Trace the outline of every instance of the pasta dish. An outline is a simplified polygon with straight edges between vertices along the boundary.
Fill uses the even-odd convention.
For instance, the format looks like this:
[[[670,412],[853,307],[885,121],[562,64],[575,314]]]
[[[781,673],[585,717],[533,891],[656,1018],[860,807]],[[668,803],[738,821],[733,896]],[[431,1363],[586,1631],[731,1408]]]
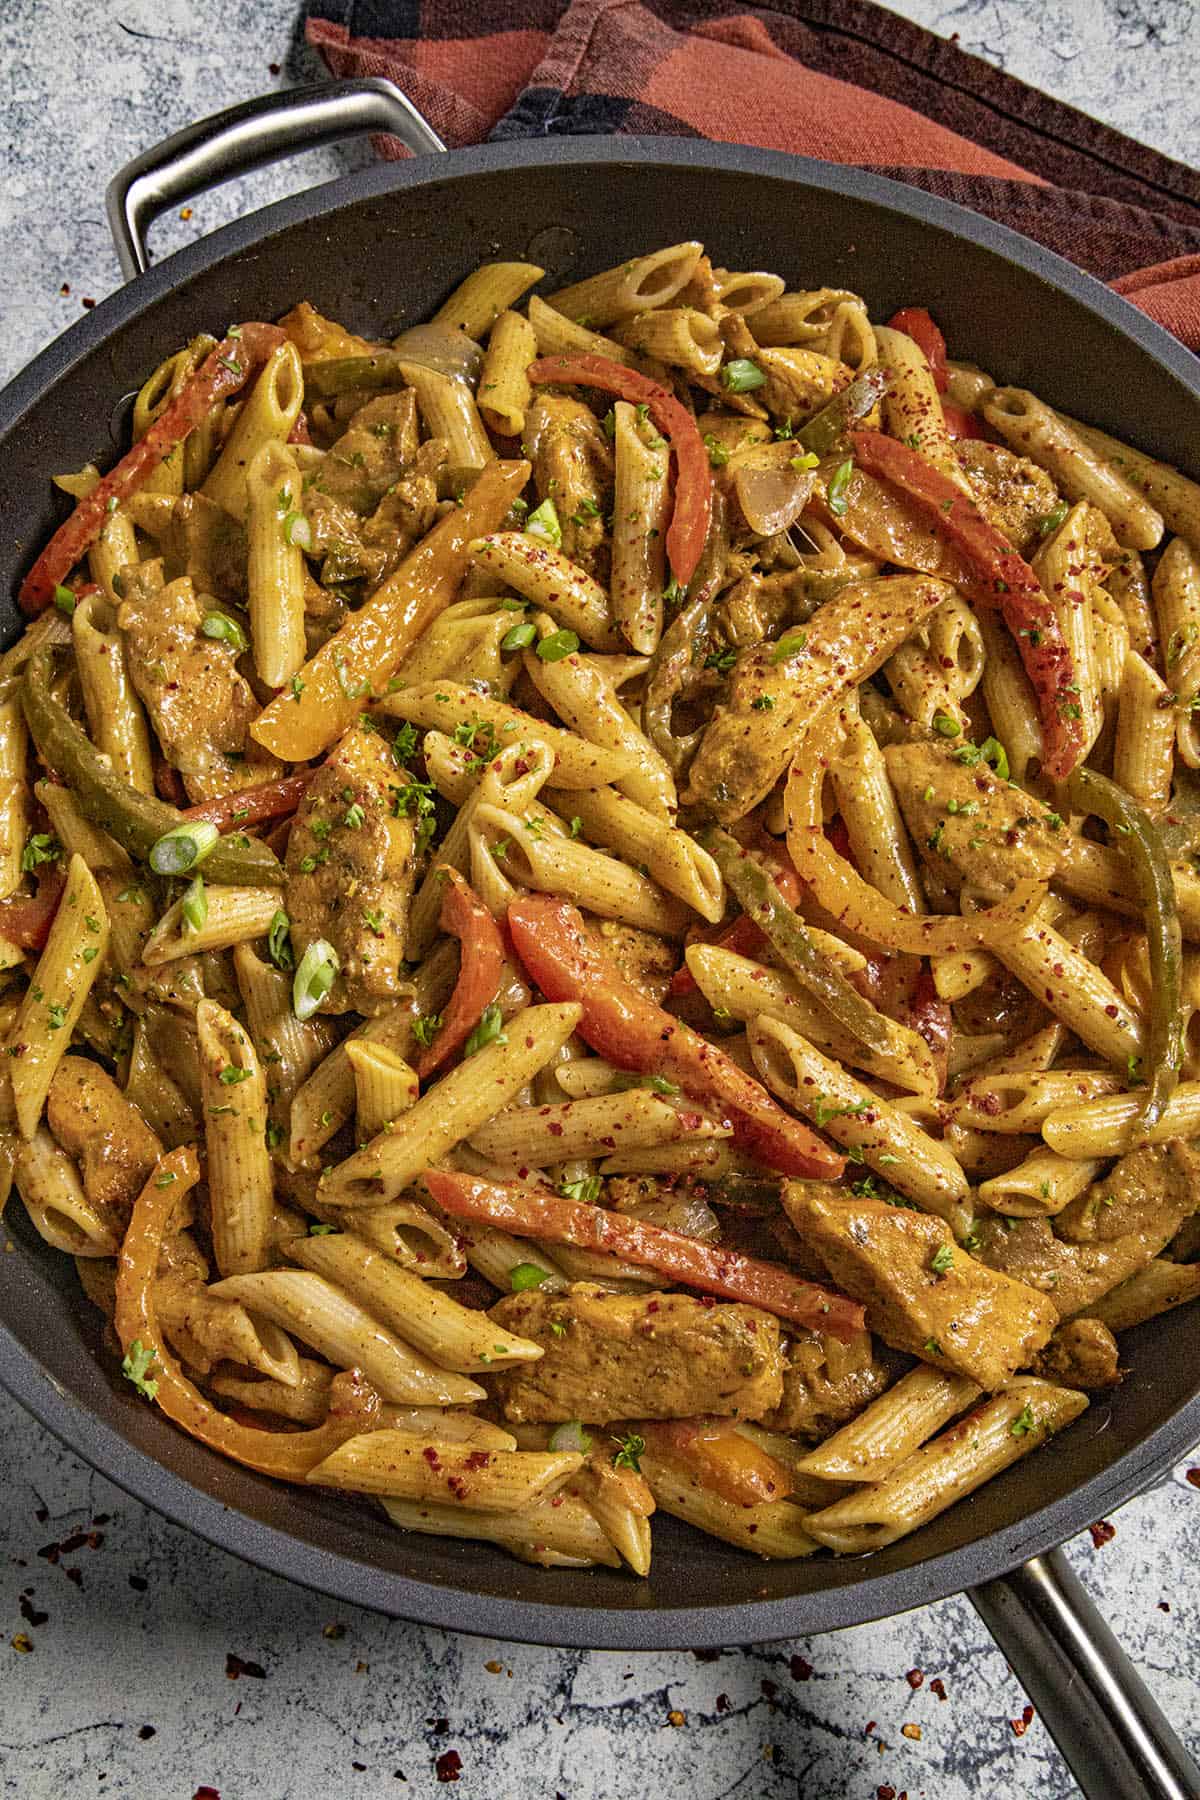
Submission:
[[[397,1528],[489,1541],[535,1564],[649,1570],[655,1509],[766,1558],[869,1551],[900,1539],[1054,1436],[1120,1377],[1117,1333],[1200,1294],[1200,485],[948,352],[931,313],[909,305],[883,325],[855,293],[720,268],[692,241],[661,248],[543,298],[536,265],[493,261],[468,275],[431,320],[374,343],[301,301],[276,324],[249,321],[175,350],[137,394],[127,455],[58,478],[75,505],[22,583],[27,628],[0,660],[0,1193],[75,1264],[129,1393],[217,1451],[268,1476],[371,1497]]]

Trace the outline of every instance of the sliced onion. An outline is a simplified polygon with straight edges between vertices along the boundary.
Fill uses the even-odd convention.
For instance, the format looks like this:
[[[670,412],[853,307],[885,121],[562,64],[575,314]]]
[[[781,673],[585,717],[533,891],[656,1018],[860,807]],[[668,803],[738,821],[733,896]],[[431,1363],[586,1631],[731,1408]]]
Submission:
[[[720,1239],[720,1227],[716,1215],[703,1200],[695,1196],[677,1195],[639,1203],[620,1209],[626,1214],[657,1226],[706,1243],[714,1243]]]
[[[805,460],[794,443],[782,442],[751,446],[735,454],[730,463],[732,485],[746,523],[758,536],[767,537],[787,530],[801,514],[813,490],[816,472],[811,468],[792,466]]]
[[[445,375],[459,378],[473,388],[477,386],[483,359],[483,350],[460,329],[443,323],[429,322],[406,329],[393,342],[393,348],[408,359],[420,363]]]

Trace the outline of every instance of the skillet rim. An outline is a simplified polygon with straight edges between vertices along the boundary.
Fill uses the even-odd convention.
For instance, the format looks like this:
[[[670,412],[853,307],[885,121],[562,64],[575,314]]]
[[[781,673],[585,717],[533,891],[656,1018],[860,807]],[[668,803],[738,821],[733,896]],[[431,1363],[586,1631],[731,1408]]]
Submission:
[[[342,1600],[445,1630],[456,1598],[471,1603],[470,1633],[567,1648],[640,1650],[719,1646],[806,1635],[862,1623],[924,1605],[1006,1573],[1062,1541],[1157,1479],[1200,1437],[1200,1393],[1195,1394],[1105,1469],[1050,1504],[967,1543],[898,1571],[864,1577],[859,1581],[777,1599],[721,1605],[624,1609],[587,1604],[587,1577],[581,1577],[579,1602],[566,1606],[489,1594],[393,1572],[320,1547],[236,1510],[145,1453],[99,1415],[75,1400],[0,1321],[0,1383],[56,1437],[128,1493],[215,1545],[259,1566]],[[38,355],[0,393],[0,449],[23,415],[87,355],[187,280],[298,221],[332,217],[343,205],[467,176],[564,164],[584,171],[612,163],[761,175],[867,202],[980,247],[1072,299],[1137,346],[1200,403],[1200,362],[1161,327],[1095,279],[1030,239],[946,200],[872,172],[766,150],[685,138],[563,138],[490,144],[400,163],[384,163],[274,202],[187,246],[102,302]]]

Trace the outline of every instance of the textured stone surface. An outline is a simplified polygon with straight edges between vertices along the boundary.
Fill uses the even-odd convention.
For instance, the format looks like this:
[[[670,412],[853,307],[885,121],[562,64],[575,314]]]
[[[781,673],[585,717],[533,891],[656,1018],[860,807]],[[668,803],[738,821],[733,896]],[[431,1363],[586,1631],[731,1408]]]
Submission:
[[[889,1793],[962,1800],[1000,1793],[1063,1800],[1074,1789],[1039,1720],[1023,1727],[1024,1696],[964,1600],[836,1636],[701,1659],[686,1655],[568,1654],[453,1636],[338,1607],[198,1543],[97,1478],[0,1395],[0,1434],[8,1450],[0,1516],[0,1793],[36,1800],[100,1793],[136,1800],[188,1800],[204,1783],[230,1800],[324,1800],[324,1795],[426,1795],[439,1791],[438,1758],[453,1750],[462,1761],[457,1791],[489,1800],[552,1796],[599,1800],[682,1792],[697,1800],[781,1800],[801,1789],[812,1800],[866,1800]],[[119,279],[103,219],[103,186],[112,169],[147,143],[199,115],[316,70],[296,44],[293,0],[233,0],[210,11],[176,0],[5,0],[0,6],[0,241],[5,248],[0,377],[8,375]],[[1194,0],[1062,0],[1042,8],[1027,0],[907,0],[900,10],[1115,125],[1184,158],[1200,143],[1200,37]],[[1114,1539],[1097,1550],[1085,1534],[1072,1559],[1167,1711],[1200,1751],[1193,1705],[1200,1649],[1193,1571],[1200,1553],[1200,1493],[1181,1468],[1173,1481],[1121,1511]],[[191,219],[165,221],[155,242],[161,251],[301,184],[331,178],[366,158],[358,147],[321,153],[194,202]]]

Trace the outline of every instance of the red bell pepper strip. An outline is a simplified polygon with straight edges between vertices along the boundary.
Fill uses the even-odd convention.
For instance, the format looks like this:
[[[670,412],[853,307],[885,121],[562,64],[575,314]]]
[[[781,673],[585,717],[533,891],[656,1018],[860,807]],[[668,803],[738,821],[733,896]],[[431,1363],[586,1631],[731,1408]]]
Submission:
[[[876,431],[860,430],[850,434],[855,461],[869,473],[890,481],[928,513],[940,534],[964,557],[974,578],[969,591],[974,600],[998,609],[1015,640],[1037,699],[1043,738],[1043,769],[1052,780],[1065,781],[1078,761],[1083,747],[1082,716],[1072,657],[1056,613],[1033,571],[1003,536],[945,474],[907,445]]]
[[[591,1047],[619,1068],[672,1079],[697,1102],[712,1107],[732,1122],[734,1143],[765,1165],[787,1175],[834,1179],[842,1173],[845,1159],[779,1106],[763,1087],[710,1041],[650,1001],[628,983],[586,937],[580,912],[568,902],[532,892],[509,903],[507,918],[514,945],[528,976],[550,1001],[578,1001],[584,1008],[578,1032]]]
[[[214,824],[221,833],[292,813],[299,804],[317,770],[307,770],[238,791],[183,809],[182,818],[195,821],[204,820]]]
[[[497,1183],[430,1167],[421,1177],[436,1203],[451,1216],[489,1223],[516,1235],[610,1253],[706,1292],[757,1307],[815,1331],[828,1332],[847,1342],[864,1324],[863,1307],[850,1299],[795,1276],[782,1267],[732,1250],[712,1246],[627,1215],[530,1187]]]
[[[179,443],[206,417],[215,403],[239,391],[286,337],[278,327],[250,321],[225,336],[148,431],[86,497],[79,501],[71,515],[54,535],[24,579],[18,596],[24,612],[37,615],[53,600],[54,589],[100,536],[110,506],[129,498]]]
[[[506,957],[503,935],[489,911],[459,871],[444,864],[436,873],[445,879],[440,912],[440,928],[459,939],[461,950],[459,974],[433,1045],[429,1046],[415,1068],[419,1078],[424,1080],[442,1066],[467,1039],[500,989]]]
[[[903,333],[915,341],[924,355],[939,393],[946,392],[949,378],[947,367],[946,344],[944,336],[927,309],[920,307],[904,307],[888,320],[888,327]]]
[[[971,439],[983,440],[985,435],[979,421],[972,414],[956,404],[943,398],[941,402],[942,411],[948,436],[953,440]]]
[[[586,385],[648,408],[650,418],[669,440],[677,461],[673,513],[665,541],[671,570],[680,588],[686,588],[695,572],[708,535],[712,506],[712,480],[709,458],[693,416],[667,389],[657,382],[606,357],[584,354],[548,356],[531,363],[526,375],[532,384],[558,383]]]
[[[38,893],[33,897],[16,896],[0,902],[0,936],[26,950],[41,950],[45,945],[66,884],[65,870],[55,867],[39,873]]]

